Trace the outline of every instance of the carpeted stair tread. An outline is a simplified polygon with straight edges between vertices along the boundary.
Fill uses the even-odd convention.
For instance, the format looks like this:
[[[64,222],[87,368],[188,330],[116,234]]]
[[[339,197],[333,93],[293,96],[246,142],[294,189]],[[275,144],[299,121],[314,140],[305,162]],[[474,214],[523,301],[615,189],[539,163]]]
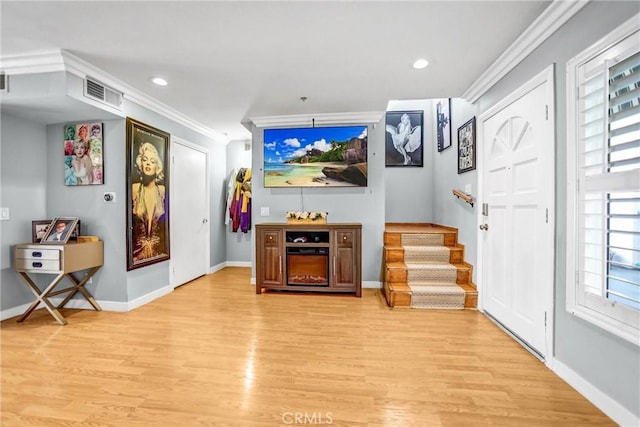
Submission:
[[[456,285],[436,285],[430,286],[409,284],[409,287],[414,295],[440,294],[445,295],[465,295],[465,290]]]
[[[455,244],[455,240],[442,233],[402,233],[398,243],[392,244],[393,248],[397,248],[399,243],[401,247],[396,250],[389,249],[389,253],[385,253],[388,283],[386,284],[396,297],[395,304],[401,301],[397,298],[409,296],[410,300],[405,300],[412,308],[431,309],[464,309],[467,296],[466,289],[457,285],[461,266],[467,270],[467,266],[459,263],[462,258],[461,249],[448,247]]]
[[[411,308],[422,309],[436,309],[459,310],[464,310],[464,303],[461,304],[457,301],[444,301],[441,297],[437,301],[433,301],[429,300],[425,301],[415,301],[414,302],[412,298]]]
[[[457,269],[453,266],[449,264],[407,264],[407,281],[410,283],[416,281],[427,281],[432,280],[450,282],[455,285],[457,277]]]
[[[450,249],[443,246],[404,246],[404,259],[405,263],[433,262],[448,263],[450,259]]]
[[[401,234],[401,246],[444,246],[444,236],[441,234]]]
[[[461,288],[457,286],[410,286],[412,294],[411,299],[411,307],[416,308],[443,309],[464,309],[465,291]]]
[[[427,288],[447,286],[456,287],[461,287],[453,281],[447,279],[447,280],[430,279],[428,280],[414,280],[406,283],[412,288]]]

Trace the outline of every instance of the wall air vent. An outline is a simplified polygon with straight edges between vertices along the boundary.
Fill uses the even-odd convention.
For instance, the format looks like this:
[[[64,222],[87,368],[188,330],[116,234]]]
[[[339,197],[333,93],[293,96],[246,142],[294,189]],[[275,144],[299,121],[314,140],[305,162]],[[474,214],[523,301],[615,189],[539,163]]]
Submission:
[[[85,83],[85,91],[84,95],[89,98],[102,102],[116,108],[120,109],[122,101],[123,94],[90,78],[86,78]]]

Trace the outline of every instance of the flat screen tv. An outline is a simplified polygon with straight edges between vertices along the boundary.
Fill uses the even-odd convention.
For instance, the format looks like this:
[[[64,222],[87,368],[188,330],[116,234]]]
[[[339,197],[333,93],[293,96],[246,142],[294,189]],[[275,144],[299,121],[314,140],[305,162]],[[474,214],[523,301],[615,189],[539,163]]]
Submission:
[[[277,128],[264,130],[264,186],[268,188],[278,187],[282,188],[295,187],[367,187],[367,125],[357,126],[343,126],[300,128]]]

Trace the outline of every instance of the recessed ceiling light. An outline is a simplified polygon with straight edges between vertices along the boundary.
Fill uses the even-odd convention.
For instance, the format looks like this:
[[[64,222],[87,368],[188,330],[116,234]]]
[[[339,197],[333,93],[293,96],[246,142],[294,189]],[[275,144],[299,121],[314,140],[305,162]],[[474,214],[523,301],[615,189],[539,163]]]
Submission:
[[[429,63],[426,59],[419,59],[414,62],[413,67],[415,69],[423,69],[427,67]]]
[[[155,77],[150,80],[155,84],[161,86],[167,86],[168,82],[164,79],[159,77]]]

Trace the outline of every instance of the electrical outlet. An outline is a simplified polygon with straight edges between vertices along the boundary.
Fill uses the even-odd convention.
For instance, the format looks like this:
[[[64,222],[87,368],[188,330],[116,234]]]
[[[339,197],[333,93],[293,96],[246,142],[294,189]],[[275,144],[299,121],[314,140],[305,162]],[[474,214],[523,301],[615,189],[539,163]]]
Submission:
[[[0,208],[0,220],[9,220],[10,218],[10,212],[9,208],[8,208],[2,207],[4,208]]]
[[[270,215],[270,211],[269,207],[261,207],[260,210],[260,215],[263,216],[268,216]]]

